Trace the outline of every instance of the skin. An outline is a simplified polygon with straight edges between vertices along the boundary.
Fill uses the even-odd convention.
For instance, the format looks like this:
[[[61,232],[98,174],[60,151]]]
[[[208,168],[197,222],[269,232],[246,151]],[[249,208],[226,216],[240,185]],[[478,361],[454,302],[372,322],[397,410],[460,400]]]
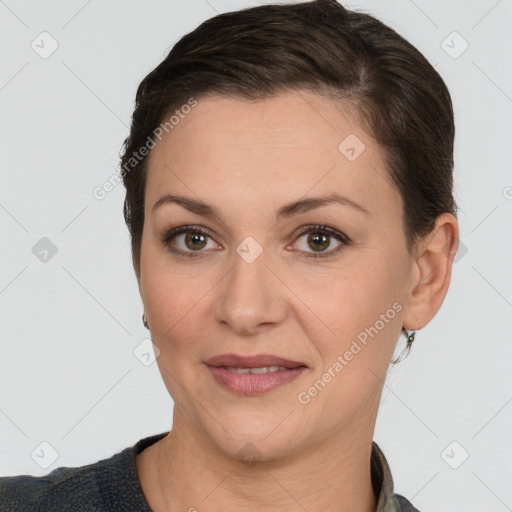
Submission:
[[[402,223],[403,201],[387,174],[380,146],[349,113],[327,98],[303,90],[255,102],[212,96],[199,97],[197,106],[150,151],[141,256],[136,272],[152,339],[160,351],[157,362],[168,391],[175,402],[171,433],[136,457],[140,483],[152,510],[253,510],[369,512],[377,508],[370,477],[371,444],[384,381],[402,327],[418,331],[433,318],[446,296],[458,239],[457,221],[450,213],[439,216],[434,231],[408,252]],[[240,396],[219,386],[203,362],[214,356],[231,352],[247,355],[269,353],[304,363],[309,368],[295,380],[261,396]],[[396,302],[403,307],[308,404],[299,403],[298,394],[305,391],[347,351],[359,334],[378,320]],[[342,194],[369,212],[333,202],[277,221],[276,212],[285,203],[334,193]],[[202,200],[217,209],[220,215],[207,218],[174,203],[164,204],[152,212],[153,205],[166,193]],[[322,250],[307,238],[314,228],[299,237],[299,227],[324,224],[348,236],[352,241],[336,252],[339,243],[333,236]],[[190,224],[202,226],[212,233],[198,252],[182,233],[166,246],[162,240],[171,228]],[[352,162],[337,147],[351,133],[365,143],[365,150]],[[250,235],[264,251],[253,263],[247,263],[235,250]],[[250,442],[256,447],[257,461],[248,465],[238,452]],[[190,258],[171,253],[171,246],[199,256]],[[323,259],[303,256],[322,252],[331,254]]]

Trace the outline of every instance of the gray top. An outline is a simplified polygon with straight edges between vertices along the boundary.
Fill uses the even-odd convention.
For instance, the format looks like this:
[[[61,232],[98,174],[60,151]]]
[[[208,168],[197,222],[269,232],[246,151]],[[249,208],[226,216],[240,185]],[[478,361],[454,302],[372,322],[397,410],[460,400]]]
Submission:
[[[143,493],[138,477],[135,462],[135,456],[151,445],[166,436],[168,431],[139,440],[135,445],[123,450],[109,458],[88,465],[77,467],[59,467],[47,475],[39,477],[24,475],[0,478],[0,512],[152,512]],[[391,472],[383,453],[375,442],[373,442],[371,460],[371,475],[374,492],[378,499],[377,512],[419,512],[405,497],[394,493]]]

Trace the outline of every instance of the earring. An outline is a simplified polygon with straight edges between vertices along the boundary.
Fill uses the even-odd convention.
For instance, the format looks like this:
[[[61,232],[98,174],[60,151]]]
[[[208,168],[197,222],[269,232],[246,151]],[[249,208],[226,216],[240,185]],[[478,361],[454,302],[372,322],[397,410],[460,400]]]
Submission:
[[[409,345],[413,343],[415,339],[415,335],[416,333],[414,330],[413,332],[408,334],[407,339],[407,345]]]
[[[146,317],[145,313],[143,313],[142,317],[142,321],[145,328],[148,329],[149,329],[149,328]]]

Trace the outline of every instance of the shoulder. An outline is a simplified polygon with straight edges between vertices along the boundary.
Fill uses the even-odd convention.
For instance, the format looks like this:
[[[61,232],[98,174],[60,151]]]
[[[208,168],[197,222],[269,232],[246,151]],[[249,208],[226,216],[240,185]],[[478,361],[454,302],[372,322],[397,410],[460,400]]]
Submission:
[[[134,446],[126,448],[110,457],[91,464],[78,467],[59,467],[47,475],[39,477],[28,475],[11,476],[0,478],[0,512],[46,512],[83,511],[92,512],[124,510],[150,512],[139,483],[135,463],[135,455],[164,436],[166,434],[158,434],[138,441]]]
[[[88,503],[88,510],[99,510],[101,495],[98,488],[96,474],[102,471],[103,466],[101,462],[86,466],[73,468],[69,467],[59,467],[47,475],[39,477],[28,475],[6,477],[0,478],[0,504],[2,512],[21,511],[30,512],[60,510],[80,510],[79,506]]]

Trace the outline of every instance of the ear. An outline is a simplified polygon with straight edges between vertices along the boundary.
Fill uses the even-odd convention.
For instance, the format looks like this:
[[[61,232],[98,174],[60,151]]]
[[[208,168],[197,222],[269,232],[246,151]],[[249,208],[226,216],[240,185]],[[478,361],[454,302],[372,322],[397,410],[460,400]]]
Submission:
[[[452,264],[458,248],[459,238],[458,221],[452,214],[445,213],[437,217],[433,231],[417,244],[414,253],[411,288],[408,298],[406,312],[403,318],[403,326],[409,330],[418,330],[424,327],[435,315],[443,302],[448,290],[451,278]]]

